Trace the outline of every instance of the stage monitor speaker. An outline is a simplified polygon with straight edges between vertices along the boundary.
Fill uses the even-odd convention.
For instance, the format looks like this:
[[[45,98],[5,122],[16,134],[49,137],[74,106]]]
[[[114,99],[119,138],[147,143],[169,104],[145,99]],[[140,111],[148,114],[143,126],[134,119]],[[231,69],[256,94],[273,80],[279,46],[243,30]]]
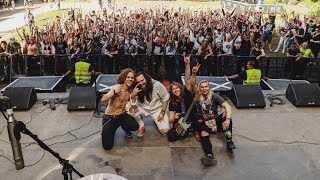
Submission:
[[[236,84],[238,85],[234,85],[231,92],[231,99],[236,108],[264,108],[266,105],[263,93],[261,88],[260,85],[246,85]]]
[[[94,87],[74,87],[70,89],[67,110],[71,111],[74,110],[92,110],[96,109],[97,105],[97,96],[96,91]]]
[[[292,83],[294,84],[289,84],[289,85],[286,91],[286,97],[294,106],[299,107],[310,107],[314,106],[315,107],[319,107],[320,105],[320,89],[317,83]]]
[[[18,110],[27,110],[31,109],[34,104],[36,103],[37,99],[37,95],[35,91],[34,87],[7,87],[5,90],[3,95],[9,97],[12,105],[13,109]]]

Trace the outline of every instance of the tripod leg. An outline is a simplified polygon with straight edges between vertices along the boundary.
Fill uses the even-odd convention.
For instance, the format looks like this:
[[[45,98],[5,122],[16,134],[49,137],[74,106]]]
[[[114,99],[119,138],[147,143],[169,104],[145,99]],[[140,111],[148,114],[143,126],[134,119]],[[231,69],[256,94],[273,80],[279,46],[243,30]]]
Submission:
[[[69,172],[70,180],[73,180],[72,176],[72,172]]]

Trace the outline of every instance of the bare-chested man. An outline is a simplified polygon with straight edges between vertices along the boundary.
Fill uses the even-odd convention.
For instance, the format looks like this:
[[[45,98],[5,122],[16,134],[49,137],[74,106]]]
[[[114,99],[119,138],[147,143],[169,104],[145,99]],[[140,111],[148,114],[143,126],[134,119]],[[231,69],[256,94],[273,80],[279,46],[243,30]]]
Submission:
[[[111,150],[114,144],[114,137],[115,133],[120,125],[125,132],[127,137],[132,137],[132,133],[129,131],[137,131],[139,128],[137,121],[131,116],[127,114],[126,109],[126,103],[128,102],[133,86],[135,79],[134,70],[127,68],[122,71],[119,75],[117,82],[114,88],[113,88],[106,94],[102,97],[101,102],[109,102],[105,112],[105,116],[103,119],[102,142],[103,148],[106,150]]]

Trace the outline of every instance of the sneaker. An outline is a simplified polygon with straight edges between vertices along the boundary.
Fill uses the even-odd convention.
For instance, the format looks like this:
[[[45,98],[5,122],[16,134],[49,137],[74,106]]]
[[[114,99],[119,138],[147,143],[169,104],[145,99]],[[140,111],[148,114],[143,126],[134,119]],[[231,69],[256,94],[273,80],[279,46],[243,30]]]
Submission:
[[[137,130],[137,135],[138,137],[142,137],[144,135],[145,129],[143,125],[141,128],[139,128],[138,132]]]
[[[132,134],[132,132],[130,131],[125,131],[124,129],[125,137],[126,137],[130,139],[133,137]]]
[[[200,133],[199,131],[194,131],[194,135],[196,140],[199,141],[201,140]]]
[[[236,149],[236,148],[233,142],[232,141],[228,141],[226,147],[227,145],[227,149],[230,150]]]
[[[278,52],[278,49],[274,51],[274,52]]]
[[[212,166],[217,164],[217,160],[215,158],[212,154],[208,154],[207,156],[206,154],[206,157],[201,158],[201,161],[204,166]]]
[[[285,53],[285,51],[282,51],[282,53]]]

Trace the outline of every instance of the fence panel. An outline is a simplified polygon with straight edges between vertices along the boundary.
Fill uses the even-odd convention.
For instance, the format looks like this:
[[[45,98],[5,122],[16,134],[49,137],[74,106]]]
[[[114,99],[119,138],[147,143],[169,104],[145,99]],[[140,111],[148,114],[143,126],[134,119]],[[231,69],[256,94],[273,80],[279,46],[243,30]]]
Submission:
[[[180,81],[180,77],[184,72],[184,61],[182,55],[148,55],[144,54],[130,55],[118,55],[110,57],[109,56],[97,54],[98,55],[89,55],[88,60],[92,65],[95,70],[107,74],[117,74],[123,69],[129,67],[137,72],[144,71],[151,75],[154,78],[159,80],[163,79],[167,79],[171,81]],[[249,60],[254,60],[265,75],[270,78],[283,78],[287,79],[292,77],[292,60],[285,57],[266,57],[257,61],[254,57],[232,56],[211,56],[204,60],[204,56],[191,56],[191,67],[195,66],[197,62],[202,64],[198,74],[204,76],[217,76],[232,75],[238,73],[246,68],[246,65]],[[62,75],[78,61],[77,57],[73,57],[69,55],[42,55],[36,56],[18,55],[10,58],[6,56],[0,56],[1,61],[0,66],[0,79],[5,78],[8,82],[12,82],[12,77],[16,78],[16,75],[23,76],[61,75]],[[301,65],[304,71],[300,79],[307,79],[311,77],[315,80],[316,75],[320,70],[319,59],[309,60],[311,59],[303,59]]]

